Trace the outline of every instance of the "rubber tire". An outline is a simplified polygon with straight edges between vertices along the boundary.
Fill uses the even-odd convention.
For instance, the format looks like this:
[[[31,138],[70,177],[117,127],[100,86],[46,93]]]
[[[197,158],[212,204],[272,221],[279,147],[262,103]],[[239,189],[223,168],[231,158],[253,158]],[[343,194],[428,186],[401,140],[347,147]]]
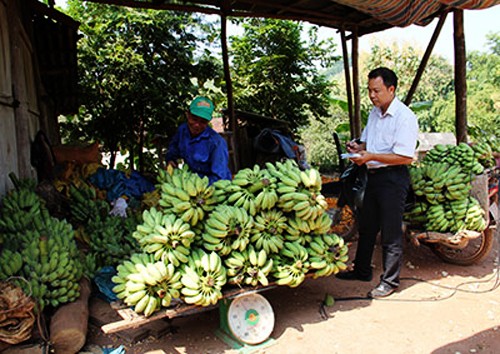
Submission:
[[[471,240],[467,246],[462,250],[456,250],[445,246],[441,244],[428,244],[434,254],[438,256],[442,260],[448,263],[465,266],[471,265],[483,261],[489,254],[493,246],[495,229],[490,228],[483,231],[481,235],[478,239]],[[478,243],[480,242],[478,249],[470,255],[465,252]]]

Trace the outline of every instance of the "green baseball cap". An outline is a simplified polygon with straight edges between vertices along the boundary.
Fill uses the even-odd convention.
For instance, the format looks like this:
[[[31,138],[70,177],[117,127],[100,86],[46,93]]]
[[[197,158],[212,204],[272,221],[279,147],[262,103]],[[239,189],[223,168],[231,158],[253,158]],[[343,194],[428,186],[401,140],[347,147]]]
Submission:
[[[209,121],[212,119],[212,115],[214,110],[214,106],[212,102],[212,101],[205,97],[199,96],[198,95],[191,103],[189,109],[191,114],[198,116]]]

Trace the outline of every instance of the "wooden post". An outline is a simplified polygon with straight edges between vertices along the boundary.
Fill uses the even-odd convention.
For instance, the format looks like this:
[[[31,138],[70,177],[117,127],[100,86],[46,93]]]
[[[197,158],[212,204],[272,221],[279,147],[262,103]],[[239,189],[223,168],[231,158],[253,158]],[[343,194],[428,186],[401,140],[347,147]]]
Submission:
[[[342,50],[346,87],[346,91],[348,107],[349,122],[351,127],[351,137],[354,133],[352,128],[354,119],[353,114],[353,106],[352,91],[349,60],[345,30],[342,28],[340,31],[341,36]]]
[[[359,78],[359,63],[358,46],[359,40],[357,27],[352,34],[352,69],[353,83],[354,105],[354,118],[351,130],[352,138],[358,138],[361,134],[361,118],[360,103],[361,99],[360,95]]]
[[[466,98],[467,94],[466,71],[466,54],[463,19],[463,10],[455,9],[454,12],[454,38],[455,76],[455,97],[456,101],[455,108],[456,112],[455,119],[457,144],[461,142],[467,142],[467,121]]]
[[[223,61],[224,73],[226,84],[227,97],[229,121],[229,129],[231,132],[232,146],[233,152],[237,158],[234,158],[234,168],[236,172],[239,168],[239,157],[238,140],[236,137],[238,136],[237,132],[238,128],[235,116],[234,107],[232,85],[229,62],[228,56],[227,39],[227,18],[224,13],[221,17],[221,41],[222,53]],[[224,2],[225,5],[228,2]]]
[[[435,29],[430,41],[427,47],[416,74],[411,87],[404,101],[405,105],[410,105],[413,96],[417,88],[418,84],[425,69],[433,49],[438,38],[447,16],[448,12],[441,13],[441,15]]]

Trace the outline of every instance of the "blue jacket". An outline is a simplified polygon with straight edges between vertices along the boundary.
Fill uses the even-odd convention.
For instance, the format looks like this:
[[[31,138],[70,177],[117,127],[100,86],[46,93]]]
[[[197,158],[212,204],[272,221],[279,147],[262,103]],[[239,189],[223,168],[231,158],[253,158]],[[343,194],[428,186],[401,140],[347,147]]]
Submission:
[[[226,179],[231,180],[232,176],[228,166],[229,161],[227,144],[223,138],[216,132],[211,127],[207,127],[201,134],[195,137],[191,137],[187,123],[183,123],[179,127],[170,144],[166,156],[166,161],[175,161],[182,158],[192,171],[197,173],[201,176],[207,176],[211,184],[220,179]]]

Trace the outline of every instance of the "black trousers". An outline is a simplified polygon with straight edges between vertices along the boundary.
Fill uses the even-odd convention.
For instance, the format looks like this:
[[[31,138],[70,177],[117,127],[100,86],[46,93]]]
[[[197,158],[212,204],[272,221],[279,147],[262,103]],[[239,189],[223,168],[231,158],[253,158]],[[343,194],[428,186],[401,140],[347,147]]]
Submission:
[[[380,280],[393,287],[399,286],[399,276],[402,263],[403,247],[403,232],[402,225],[405,203],[410,184],[409,172],[405,165],[387,167],[374,171],[368,171],[368,180],[359,219],[359,237],[353,269],[361,275],[368,276],[372,273],[371,263],[377,235],[381,231],[381,237],[383,264],[383,272]]]

